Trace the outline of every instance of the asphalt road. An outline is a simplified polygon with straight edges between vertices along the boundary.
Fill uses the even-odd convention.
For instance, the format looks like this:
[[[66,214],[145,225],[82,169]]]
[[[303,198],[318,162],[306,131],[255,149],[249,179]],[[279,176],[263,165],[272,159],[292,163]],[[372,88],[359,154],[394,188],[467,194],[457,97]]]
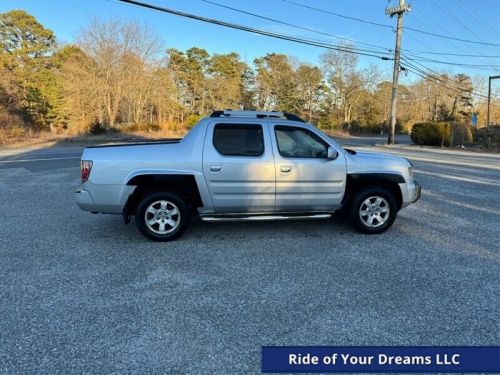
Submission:
[[[500,156],[413,148],[372,148],[402,154],[414,161],[417,177],[424,189],[421,201],[401,211],[392,229],[379,236],[360,235],[338,219],[319,221],[220,223],[201,223],[195,220],[182,238],[174,243],[155,243],[145,240],[131,223],[126,227],[119,216],[93,215],[78,210],[72,192],[79,186],[79,145],[49,148],[0,150],[0,369],[0,373],[117,373],[144,372],[212,374],[259,373],[261,345],[498,345],[500,341]],[[350,140],[359,147],[375,143],[371,141]]]

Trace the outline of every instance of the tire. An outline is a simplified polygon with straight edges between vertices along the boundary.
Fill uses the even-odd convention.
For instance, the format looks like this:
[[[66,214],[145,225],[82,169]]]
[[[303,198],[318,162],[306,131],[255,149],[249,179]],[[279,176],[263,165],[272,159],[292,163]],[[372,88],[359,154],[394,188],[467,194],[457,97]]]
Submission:
[[[140,232],[146,237],[154,241],[171,241],[180,237],[186,228],[189,222],[189,211],[187,205],[181,198],[174,194],[166,192],[154,192],[147,195],[141,200],[136,209],[135,216],[136,225]]]
[[[373,186],[369,186],[361,189],[352,197],[349,213],[349,219],[354,228],[363,233],[368,234],[378,234],[383,232],[391,227],[397,215],[398,207],[395,199],[392,193],[383,187]]]

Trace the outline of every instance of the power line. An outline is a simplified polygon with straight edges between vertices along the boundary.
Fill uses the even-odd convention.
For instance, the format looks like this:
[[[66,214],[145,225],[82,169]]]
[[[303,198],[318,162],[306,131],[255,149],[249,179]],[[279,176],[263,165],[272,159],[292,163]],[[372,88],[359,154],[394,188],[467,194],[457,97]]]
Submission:
[[[447,81],[442,78],[438,75],[433,75],[428,73],[424,70],[419,68],[415,65],[407,61],[406,60],[404,69],[407,70],[424,79],[430,80],[434,83],[438,85],[456,93],[460,93],[462,94],[467,92],[472,96],[483,98],[483,99],[489,96],[483,94],[477,93],[473,91],[469,92],[467,90],[456,87],[451,87],[447,85]]]
[[[430,76],[420,72],[414,70],[410,68],[404,68],[407,70],[423,79],[428,79],[432,80],[432,79],[436,80],[436,77]],[[452,91],[454,91],[457,93],[464,93],[465,91],[458,89],[453,88],[441,83],[439,80],[432,82],[439,86],[443,87]],[[487,96],[474,93],[475,92],[470,92],[471,96],[474,96],[484,98],[482,99],[487,98]],[[495,103],[490,103],[491,106],[495,107],[500,108],[500,105],[494,104]],[[497,99],[499,98],[494,98]]]
[[[409,32],[407,35],[418,43],[432,51],[423,51],[407,50],[403,50],[404,53],[415,56],[429,54],[441,56],[471,57],[476,58],[490,57],[493,58],[500,58],[500,55],[487,55],[464,53],[457,53],[443,52],[439,52],[427,44],[423,42]],[[439,27],[444,30],[440,25],[433,22],[421,12],[417,8],[413,9],[416,13],[415,15],[418,16],[417,12],[418,13],[423,15],[425,22],[432,26],[431,23],[433,23]],[[462,46],[457,46],[450,41],[451,45],[459,50],[463,50]],[[419,19],[419,17],[416,18]]]
[[[410,53],[415,55],[422,54],[430,54],[446,56],[468,57],[489,58],[500,58],[500,55],[486,55],[468,54],[448,53],[439,52],[421,51],[406,50],[405,52]]]
[[[319,47],[327,49],[340,51],[342,52],[377,58],[383,60],[390,60],[391,58],[370,53],[357,51],[350,48],[344,48],[330,44],[317,41],[314,41],[285,34],[272,32],[253,28],[241,25],[204,17],[163,7],[158,6],[133,0],[117,0],[118,2],[130,5],[136,6],[170,14],[208,23],[239,30],[293,42],[301,44]]]
[[[368,53],[358,52],[348,48],[344,48],[322,42],[309,40],[292,36],[285,34],[270,32],[241,25],[226,22],[214,19],[199,16],[175,10],[133,0],[115,0],[121,3],[134,6],[141,7],[157,11],[179,16],[217,25],[235,29],[288,41],[328,49],[337,50],[342,52],[378,58],[382,60],[392,60],[391,58]],[[410,63],[406,63],[414,69],[407,69],[420,76],[423,78],[428,78],[436,80],[442,85],[440,79],[427,73]],[[486,97],[485,95],[477,94],[472,95]],[[443,86],[449,89],[456,90],[447,86]],[[420,70],[420,73],[415,73],[415,70]]]
[[[487,32],[492,32],[495,34],[500,34],[500,31],[495,29],[490,25],[483,21],[483,19],[477,15],[477,13],[472,9],[467,6],[465,2],[460,1],[456,1],[456,3],[469,15],[473,17],[476,21],[484,27]]]
[[[432,79],[438,81],[440,86],[444,87],[451,90],[455,90],[460,88],[452,88],[446,85],[447,81],[442,78],[442,73],[439,73],[431,69],[414,59],[409,57],[405,53],[402,58],[407,66],[409,66],[421,73],[423,76],[418,74],[413,71],[409,69],[408,70],[415,74],[419,75],[421,78],[428,79]],[[483,98],[487,98],[488,96],[478,90],[477,89],[478,93],[471,94],[474,96]],[[416,66],[417,64],[424,69],[422,69]],[[432,74],[427,73],[431,72]]]
[[[500,68],[500,65],[482,64],[475,64],[461,63],[457,63],[446,61],[432,59],[421,57],[413,57],[413,60],[423,61],[435,63],[439,64],[454,65],[452,66],[469,67],[473,68],[476,67],[485,67]]]
[[[406,53],[402,53],[402,59],[408,66],[412,66],[416,69],[419,69],[409,62],[411,61],[425,69],[427,71],[431,71],[432,75],[425,72],[422,72],[430,76],[434,77],[436,79],[440,80],[441,73],[436,72],[436,71],[429,68],[417,61],[422,60],[424,60],[423,59],[416,57],[409,57],[409,55],[413,56],[415,55],[409,52],[404,52]],[[425,43],[421,41],[409,33],[408,36],[415,40],[417,42],[423,45],[423,46],[431,49],[434,50],[434,49]],[[474,68],[477,69],[485,69],[483,68]],[[445,63],[449,63],[447,62],[442,62]]]
[[[480,36],[479,36],[464,23],[460,18],[460,17],[456,16],[453,11],[450,10],[446,5],[447,4],[442,3],[438,0],[435,0],[435,3],[442,9],[452,18],[479,41],[482,41]]]
[[[243,10],[212,1],[208,0],[201,0],[201,1],[220,7],[244,14],[281,24],[295,28],[318,34],[335,38],[373,47],[381,49],[388,52],[388,49],[384,47],[377,45],[369,43],[363,42],[357,40],[339,36],[325,32],[301,26],[284,21],[273,18],[268,17],[258,14]]]
[[[437,71],[431,69],[420,63],[419,62],[407,57],[402,57],[402,58],[406,65],[412,67],[417,70],[424,74],[428,77],[430,77],[443,83],[444,83],[448,82],[442,78],[442,73],[436,72]],[[478,91],[478,93],[474,93],[474,95],[479,96],[485,98],[488,96]],[[415,65],[418,65],[423,68],[419,68]],[[427,73],[429,72],[433,73],[431,74]],[[448,87],[446,88],[453,89],[449,87]]]
[[[387,28],[394,30],[394,27],[390,25],[384,24],[379,23],[362,19],[356,17],[348,16],[317,8],[307,5],[299,3],[289,0],[281,0],[281,1],[295,5],[304,8],[312,10],[319,12],[328,14],[342,18],[347,19],[353,20],[359,22],[369,24],[376,26]]]
[[[415,64],[422,67],[426,72],[430,72],[432,74],[427,73],[427,74],[438,77],[442,76],[443,73],[436,72],[436,71],[413,59],[405,55],[404,54],[402,58],[408,65]],[[480,92],[479,89],[478,92]]]
[[[442,3],[438,0],[435,1],[439,8],[440,8],[445,11],[445,13],[455,20],[463,29],[467,31],[477,39],[477,40],[482,41],[481,37],[479,36],[464,23],[460,18],[461,17],[456,16],[452,10],[450,10],[446,4]],[[494,69],[492,61],[488,59],[484,59],[484,61],[487,61]],[[468,46],[469,48],[475,52],[477,52],[477,50],[472,48],[472,46]]]
[[[410,67],[404,67],[405,70],[410,72],[420,77],[425,80],[425,79],[430,80],[434,80],[434,83],[438,84],[439,86],[444,87],[453,91],[456,90],[444,84],[436,77],[428,74],[409,64],[406,65]],[[458,91],[462,92],[461,90]]]
[[[389,51],[391,50],[381,46],[363,42],[343,37],[341,37],[328,33],[322,31],[301,26],[284,21],[254,13],[209,0],[200,0],[202,1],[222,8],[231,10],[240,13],[281,24],[319,34],[341,39],[382,49]],[[441,64],[453,65],[474,68],[489,67],[487,66],[497,67],[490,64],[484,65],[478,64],[452,63],[445,61],[432,60],[427,58],[418,56],[417,58],[423,61],[433,62]],[[365,52],[379,53],[379,51],[361,49],[357,48],[357,50]],[[420,41],[412,36],[408,35],[411,37],[420,43]],[[406,54],[412,54],[410,49]],[[456,54],[454,55],[464,56],[460,54]],[[284,0],[282,1],[291,2],[288,0]],[[431,49],[428,45],[424,45]]]
[[[436,28],[442,31],[446,34],[450,32],[443,27],[442,23],[433,20],[433,18],[426,14],[421,10],[416,7],[413,9],[414,13],[415,19],[419,20],[427,25],[426,30],[435,31],[435,27]],[[449,46],[463,52],[463,54],[471,54],[471,46],[463,43],[457,44],[459,43],[455,41],[450,40],[446,42],[450,45]],[[416,38],[410,33],[407,34],[412,36],[412,37]],[[473,51],[476,53],[478,51]],[[418,43],[425,44],[420,42]]]
[[[355,17],[348,16],[337,13],[332,12],[327,10],[314,7],[300,3],[290,0],[280,0],[282,1],[300,7],[331,15],[364,23],[379,27],[395,29],[392,26],[362,19]],[[405,30],[410,30],[414,32],[420,33],[436,37],[468,43],[478,44],[492,46],[500,46],[500,44],[487,42],[477,41],[439,34],[426,31],[410,27],[404,27]]]
[[[476,44],[492,46],[500,46],[500,44],[497,44],[488,42],[474,41],[466,39],[464,39],[456,37],[447,36],[429,32],[417,29],[410,27],[405,27],[406,30],[410,30],[416,32],[429,35],[436,37],[463,42]]]
[[[425,24],[429,25],[430,29],[428,30],[432,30],[437,27],[447,33],[447,30],[443,27],[441,23],[435,22],[434,23],[433,19],[425,14],[417,8],[414,8],[415,16],[422,21],[425,21]],[[478,46],[465,45],[465,44],[456,45],[455,42],[451,40],[447,42],[453,47],[465,52],[463,55],[470,55],[469,51],[473,51],[477,53],[478,51],[473,48]],[[490,60],[486,60],[488,66],[486,67],[468,66],[465,68],[469,69],[486,71],[497,70],[493,67],[487,68],[495,64]],[[406,34],[413,39],[414,39],[420,44],[434,51],[436,56],[440,54],[440,52],[436,51],[425,43],[416,38],[415,36],[410,33]],[[425,58],[430,61],[430,58],[424,56],[420,56],[410,51],[407,51],[406,54],[411,55],[416,58]],[[451,63],[447,60],[448,61],[440,61],[439,64],[452,65],[456,63]],[[485,60],[481,56],[477,55],[474,57],[481,60]],[[462,62],[464,64],[472,64],[468,63]],[[422,16],[420,19],[420,15]]]
[[[457,93],[462,93],[465,91],[459,89],[453,88],[443,83],[442,82],[439,78],[432,75],[430,75],[410,64],[405,64],[408,66],[403,68],[408,71],[409,71],[423,79],[431,80],[432,81],[438,85],[442,87],[446,88]],[[479,96],[479,94],[470,93],[472,94],[470,95],[475,95]]]
[[[222,4],[214,1],[208,0],[201,0],[201,1],[220,7],[244,14],[274,22],[296,28],[317,33],[322,35],[326,35],[338,38],[337,36],[318,30],[308,28],[300,26],[287,22],[247,11]],[[442,61],[433,59],[429,59],[424,57],[405,57],[405,59],[412,61],[425,61],[443,64],[459,66],[473,68],[479,68],[488,67],[491,65],[473,64],[457,63],[453,63],[446,61]],[[374,45],[375,47],[385,49],[384,47]],[[410,51],[404,55],[411,55]],[[427,69],[429,69],[421,64],[418,64]],[[352,41],[352,39],[340,38],[341,39],[346,39]],[[282,0],[286,2],[291,2],[288,0]],[[437,75],[439,73],[433,72]],[[429,48],[429,46],[425,45]]]

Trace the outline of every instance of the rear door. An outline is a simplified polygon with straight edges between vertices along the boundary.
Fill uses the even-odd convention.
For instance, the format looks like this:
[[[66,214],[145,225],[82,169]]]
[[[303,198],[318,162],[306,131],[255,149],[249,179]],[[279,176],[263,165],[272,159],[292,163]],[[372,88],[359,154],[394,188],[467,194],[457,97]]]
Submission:
[[[261,212],[273,212],[275,204],[275,168],[270,134],[268,124],[256,123],[220,122],[214,121],[208,126],[203,155],[203,170],[216,212],[232,213]]]
[[[276,182],[276,203],[275,207],[277,211],[330,211],[339,208],[344,194],[346,181],[346,164],[343,152],[337,149],[339,155],[333,160],[327,158],[328,147],[338,147],[327,141],[327,137],[305,126],[295,125],[285,125],[273,124],[271,130],[275,160]]]

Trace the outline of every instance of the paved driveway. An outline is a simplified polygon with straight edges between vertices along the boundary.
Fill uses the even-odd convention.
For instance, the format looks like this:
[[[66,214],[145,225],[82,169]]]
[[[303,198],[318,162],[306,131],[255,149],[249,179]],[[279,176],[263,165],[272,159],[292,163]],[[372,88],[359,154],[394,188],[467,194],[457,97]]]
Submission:
[[[10,151],[0,150],[0,355],[0,373],[146,372],[181,373],[258,373],[260,369],[260,346],[270,345],[498,345],[500,341],[500,247],[500,156],[443,152],[439,150],[385,148],[380,151],[400,153],[412,159],[424,191],[420,202],[401,211],[393,228],[380,236],[362,236],[338,220],[262,223],[193,223],[184,236],[175,243],[155,243],[144,240],[132,224],[124,226],[120,216],[93,215],[77,210],[72,193],[79,184],[78,158],[82,149],[74,146]]]

